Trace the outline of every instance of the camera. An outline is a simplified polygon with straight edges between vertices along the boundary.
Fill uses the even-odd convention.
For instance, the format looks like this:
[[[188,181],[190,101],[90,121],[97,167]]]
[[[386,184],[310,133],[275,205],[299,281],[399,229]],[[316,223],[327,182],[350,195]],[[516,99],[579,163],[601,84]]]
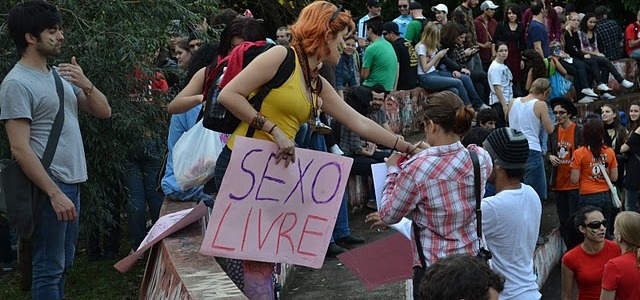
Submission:
[[[487,249],[483,247],[481,247],[478,252],[477,257],[482,259],[483,261],[488,262],[492,257],[492,256],[491,252]]]

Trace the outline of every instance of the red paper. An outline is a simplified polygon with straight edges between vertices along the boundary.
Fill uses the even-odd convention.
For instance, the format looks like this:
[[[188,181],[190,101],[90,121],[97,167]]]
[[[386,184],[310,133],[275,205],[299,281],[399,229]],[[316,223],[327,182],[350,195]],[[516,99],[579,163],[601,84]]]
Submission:
[[[400,233],[395,234],[338,255],[337,258],[363,282],[368,290],[372,290],[381,285],[407,279],[411,279],[413,276],[412,246],[410,241]]]

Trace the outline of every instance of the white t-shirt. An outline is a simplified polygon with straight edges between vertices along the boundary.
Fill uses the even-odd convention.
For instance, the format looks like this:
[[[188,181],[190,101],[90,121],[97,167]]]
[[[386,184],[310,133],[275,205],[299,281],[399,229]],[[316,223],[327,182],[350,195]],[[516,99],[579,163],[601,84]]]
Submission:
[[[542,127],[540,118],[537,117],[534,110],[534,106],[537,101],[543,101],[545,100],[532,99],[522,103],[522,98],[516,98],[512,104],[508,114],[509,126],[522,132],[527,138],[529,145],[529,149],[541,152],[542,151],[540,141],[540,132]]]
[[[537,240],[542,208],[540,199],[534,189],[523,183],[521,188],[516,190],[504,190],[493,196],[485,198],[481,201],[483,234],[488,248],[494,257],[490,260],[491,267],[506,278],[505,287],[500,296],[501,300],[515,299],[513,300],[537,300],[541,299],[533,268],[533,258]]]
[[[499,63],[494,60],[491,64],[488,70],[488,79],[491,91],[490,96],[490,105],[500,102],[495,91],[494,85],[498,85],[501,87],[503,95],[507,105],[509,104],[509,102],[513,97],[512,81],[513,77],[511,72],[509,68],[504,64]]]
[[[358,23],[357,34],[357,38],[360,39],[366,39],[367,29],[367,27],[365,23],[367,21],[371,18],[367,13],[366,15],[359,19]],[[363,47],[363,45],[358,45],[359,47]]]
[[[434,57],[436,52],[429,54],[427,52],[427,46],[421,43],[419,43],[415,46],[416,54],[418,55],[418,59],[421,55],[426,57],[427,64]],[[422,75],[436,71],[435,66],[435,65],[430,68],[426,72],[422,69],[422,65],[419,61],[417,71],[418,71],[418,75]]]

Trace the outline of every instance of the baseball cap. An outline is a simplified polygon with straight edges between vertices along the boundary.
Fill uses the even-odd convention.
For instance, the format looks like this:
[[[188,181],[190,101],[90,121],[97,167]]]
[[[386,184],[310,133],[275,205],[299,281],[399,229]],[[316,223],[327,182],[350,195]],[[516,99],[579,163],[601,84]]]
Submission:
[[[367,5],[368,6],[372,6],[377,7],[381,6],[381,4],[379,0],[368,0]]]
[[[397,24],[393,22],[387,22],[383,24],[382,30],[387,32],[391,32],[395,33],[399,35],[400,33],[398,24]]]
[[[431,7],[431,11],[433,12],[442,11],[448,14],[448,7],[444,4],[440,3],[440,4]]]
[[[481,4],[480,9],[483,11],[487,9],[495,9],[499,7],[498,5],[495,5],[493,1],[485,1]]]
[[[422,9],[422,8],[421,4],[417,1],[413,1],[409,6],[409,9],[412,10],[418,9]]]
[[[525,168],[529,155],[529,146],[527,138],[522,132],[512,128],[506,127],[502,127],[492,131],[484,142],[483,147],[490,155],[495,164],[505,169],[520,169]]]

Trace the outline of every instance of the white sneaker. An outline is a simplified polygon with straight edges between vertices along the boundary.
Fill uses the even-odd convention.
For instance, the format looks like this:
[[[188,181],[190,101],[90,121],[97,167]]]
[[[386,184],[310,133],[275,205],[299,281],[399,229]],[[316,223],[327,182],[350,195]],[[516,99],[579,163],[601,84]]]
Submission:
[[[625,79],[621,82],[621,83],[623,87],[628,88],[630,88],[634,86],[634,83],[629,81]]]
[[[601,97],[604,99],[608,100],[612,100],[616,98],[616,96],[612,95],[611,94],[607,92],[608,93],[603,93]]]
[[[330,149],[331,153],[339,155],[344,155],[344,152],[340,149],[338,145],[336,144],[337,145],[333,145]]]
[[[598,95],[594,92],[592,88],[585,88],[581,90],[581,93],[585,95],[586,96],[593,97],[597,97]]]
[[[491,109],[491,106],[489,106],[485,104],[484,104],[476,110],[476,111],[480,112],[479,111],[487,109]]]
[[[612,89],[605,84],[603,83],[602,83],[597,86],[597,88],[598,90],[603,91],[611,91]]]
[[[594,101],[594,99],[592,97],[586,96],[584,97],[577,102],[580,104],[586,104],[593,103]]]

